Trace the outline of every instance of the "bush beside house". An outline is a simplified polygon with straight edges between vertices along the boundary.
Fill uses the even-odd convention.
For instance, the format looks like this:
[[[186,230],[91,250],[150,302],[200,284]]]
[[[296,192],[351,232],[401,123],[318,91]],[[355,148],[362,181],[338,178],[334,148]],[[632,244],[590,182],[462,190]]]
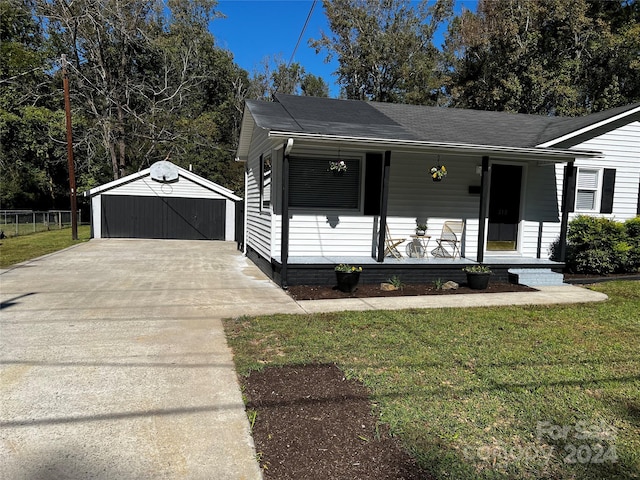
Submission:
[[[569,271],[575,273],[596,274],[603,275],[613,273],[632,273],[640,271],[640,217],[621,222],[604,218],[591,217],[582,215],[577,217],[570,222],[567,237],[566,265]],[[552,247],[552,254],[558,251],[557,241]]]

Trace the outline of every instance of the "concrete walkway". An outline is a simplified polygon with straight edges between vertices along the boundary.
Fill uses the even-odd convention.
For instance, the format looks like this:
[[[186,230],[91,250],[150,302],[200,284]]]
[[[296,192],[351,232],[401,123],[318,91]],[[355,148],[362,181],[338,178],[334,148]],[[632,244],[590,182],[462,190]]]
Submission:
[[[132,479],[261,479],[230,351],[225,340],[221,317],[281,312],[302,313],[300,307],[236,251],[234,243],[137,240],[94,240],[3,272],[0,276],[1,307],[0,316],[0,478],[8,480],[97,479],[101,480]]]
[[[567,303],[605,300],[607,296],[578,287],[548,287],[532,293],[518,293],[306,301],[296,303],[235,250],[234,243],[154,240],[95,240],[0,272],[0,429],[0,478],[13,480],[88,479],[225,479],[261,479],[230,351],[225,341],[221,318],[244,315],[383,309]]]
[[[571,285],[557,286],[535,287],[539,291],[531,292],[512,292],[485,294],[431,295],[421,296],[360,298],[354,298],[335,300],[314,300],[298,301],[299,306],[307,313],[333,312],[347,310],[359,311],[372,310],[392,310],[414,308],[433,308],[478,307],[517,305],[544,305],[603,301],[608,298],[606,294]]]

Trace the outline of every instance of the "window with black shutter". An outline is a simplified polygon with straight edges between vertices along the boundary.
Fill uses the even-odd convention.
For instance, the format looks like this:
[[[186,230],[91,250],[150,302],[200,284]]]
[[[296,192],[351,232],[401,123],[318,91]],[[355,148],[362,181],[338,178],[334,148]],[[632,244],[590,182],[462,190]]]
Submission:
[[[289,207],[296,208],[327,210],[360,210],[361,174],[361,159],[339,159],[317,158],[291,157],[289,165]],[[331,170],[331,162],[339,162],[344,161],[346,171]]]
[[[615,182],[616,173],[616,169],[604,169],[603,175],[602,190],[600,213],[613,213],[613,202]]]
[[[270,208],[271,202],[272,165],[271,160],[271,155],[261,155],[260,160],[260,210],[263,212],[268,212]]]

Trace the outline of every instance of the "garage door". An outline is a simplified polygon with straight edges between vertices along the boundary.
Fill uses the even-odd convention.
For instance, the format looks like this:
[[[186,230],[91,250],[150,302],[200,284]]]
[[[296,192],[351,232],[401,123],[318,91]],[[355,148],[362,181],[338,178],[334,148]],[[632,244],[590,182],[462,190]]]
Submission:
[[[207,199],[103,195],[101,201],[102,219],[101,217],[102,234],[103,238],[139,238],[217,240],[225,240],[225,199]]]

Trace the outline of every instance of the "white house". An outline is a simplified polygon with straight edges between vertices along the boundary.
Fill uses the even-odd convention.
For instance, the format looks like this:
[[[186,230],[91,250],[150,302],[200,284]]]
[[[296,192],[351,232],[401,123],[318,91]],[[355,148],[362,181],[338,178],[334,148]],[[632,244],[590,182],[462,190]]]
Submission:
[[[91,198],[91,214],[92,234],[93,238],[137,238],[235,240],[236,207],[241,198],[235,195],[232,191],[167,161],[161,161],[154,164],[149,168],[84,192],[84,196]]]
[[[609,216],[622,221],[639,214],[640,158],[640,103],[583,117],[567,118],[281,95],[274,102],[246,101],[237,158],[246,162],[245,248],[247,255],[282,285],[301,283],[332,283],[332,268],[337,262],[366,265],[362,280],[376,282],[401,271],[405,282],[452,276],[452,268],[459,272],[461,264],[478,262],[490,265],[504,279],[511,268],[557,268],[563,265],[549,260],[549,246],[557,239],[565,240],[568,220],[578,213]],[[460,259],[412,258],[405,255],[400,259],[384,256],[385,231],[406,240],[399,250],[411,243],[416,223],[428,222],[427,252],[432,251],[446,220],[464,221]],[[431,170],[445,165],[447,174],[441,181],[433,181]],[[346,172],[332,169],[336,162],[344,162]]]

